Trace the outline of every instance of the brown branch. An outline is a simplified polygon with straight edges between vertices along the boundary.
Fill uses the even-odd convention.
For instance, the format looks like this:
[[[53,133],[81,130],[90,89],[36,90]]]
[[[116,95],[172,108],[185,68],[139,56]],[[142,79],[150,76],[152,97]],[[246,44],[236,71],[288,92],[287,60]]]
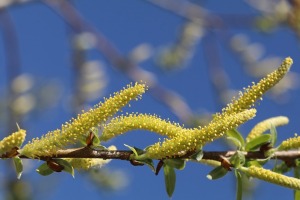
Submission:
[[[83,148],[78,148],[62,150],[58,151],[56,155],[52,156],[41,156],[34,159],[47,160],[53,158],[92,158],[113,159],[126,160],[131,161],[131,155],[133,155],[133,151],[119,150],[96,150],[89,147],[81,147]],[[222,157],[228,158],[234,155],[237,151],[203,151],[203,159],[211,160],[222,161]],[[274,153],[270,158],[273,159],[277,159],[281,160],[286,161],[294,160],[300,158],[300,151],[296,150],[289,151],[279,151]],[[249,152],[242,152],[246,159],[264,159],[269,158],[261,151],[253,151]],[[189,155],[177,157],[183,159],[189,159],[191,154],[187,154]],[[20,158],[28,159],[32,159],[25,156],[21,154]],[[0,158],[4,158],[4,156],[0,157]]]

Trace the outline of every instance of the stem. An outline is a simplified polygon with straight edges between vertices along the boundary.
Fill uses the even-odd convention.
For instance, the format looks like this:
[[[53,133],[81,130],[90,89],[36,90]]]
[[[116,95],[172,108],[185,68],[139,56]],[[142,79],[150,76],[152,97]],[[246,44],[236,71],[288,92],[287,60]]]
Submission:
[[[18,156],[21,158],[28,159],[35,159],[46,160],[52,158],[97,158],[108,159],[131,160],[130,156],[134,153],[128,150],[96,150],[89,147],[83,147],[81,148],[75,148],[63,150],[59,150],[56,155],[50,156],[43,156],[34,158],[30,158],[26,156],[22,155]],[[208,160],[222,161],[222,157],[228,158],[234,155],[237,151],[203,151],[203,159]],[[285,161],[291,161],[300,158],[300,151],[296,150],[289,151],[278,151],[273,154],[269,159],[279,159]],[[247,159],[267,159],[263,152],[259,151],[254,151],[252,152],[241,152],[245,157]],[[189,152],[187,155],[173,158],[186,159],[190,159],[190,155]],[[0,158],[7,158],[3,154]]]

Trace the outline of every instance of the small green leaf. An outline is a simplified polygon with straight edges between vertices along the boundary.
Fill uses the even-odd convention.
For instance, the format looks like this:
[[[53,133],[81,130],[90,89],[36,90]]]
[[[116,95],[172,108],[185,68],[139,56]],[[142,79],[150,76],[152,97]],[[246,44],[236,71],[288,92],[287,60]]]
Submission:
[[[44,163],[37,168],[36,170],[40,175],[47,176],[53,173],[54,171],[48,167],[48,166],[46,162]]]
[[[221,166],[219,166],[215,168],[207,175],[207,177],[209,180],[213,180],[218,179],[226,175],[228,171],[229,170],[227,170],[223,167]]]
[[[92,141],[92,146],[98,146],[100,144],[100,140],[98,135],[96,134],[95,133]]]
[[[123,145],[125,146],[131,150],[135,155],[136,156],[138,156],[138,152],[135,150],[137,149],[126,144]]]
[[[165,164],[177,169],[181,170],[185,168],[185,164],[186,164],[185,160],[179,159],[168,159],[164,160],[164,162]]]
[[[147,165],[148,166],[149,166],[152,171],[155,172],[155,169],[154,164],[152,159],[144,159],[142,160],[137,160],[137,161]]]
[[[74,179],[74,169],[72,165],[67,161],[62,159],[55,159],[55,163],[56,162],[60,165],[64,167],[63,171],[64,171],[71,174]]]
[[[242,147],[242,146],[239,140],[233,137],[226,137],[227,140],[239,149],[243,148]]]
[[[201,147],[200,149],[195,152],[191,157],[191,158],[196,160],[199,161],[203,158],[203,151]]]
[[[242,148],[245,144],[245,142],[243,136],[239,133],[241,132],[239,132],[235,129],[232,129],[228,131],[227,130],[226,134],[229,138],[230,137],[237,139],[240,143],[240,144]]]
[[[98,136],[99,130],[98,128],[94,127],[90,129],[91,133],[92,131],[94,135],[97,136]]]
[[[257,148],[266,143],[270,141],[271,137],[271,135],[269,134],[264,134],[262,135],[261,135],[255,138],[246,144],[245,150],[248,151],[257,149]]]
[[[23,171],[23,167],[22,160],[18,157],[14,157],[13,159],[17,175],[17,178],[20,179]]]
[[[271,123],[270,129],[271,141],[271,146],[274,147],[276,143],[277,139],[277,131],[275,126]]]
[[[295,167],[294,170],[294,177],[298,179],[300,178],[300,167]],[[300,200],[300,190],[294,190],[294,200]]]
[[[236,184],[236,200],[242,200],[243,184],[242,176],[240,172],[237,170],[235,170],[236,182],[237,186]]]
[[[275,167],[273,169],[274,172],[278,173],[283,174],[291,170],[291,168],[287,166],[285,162],[282,162],[282,163],[275,165]]]
[[[170,166],[166,165],[164,165],[164,170],[165,184],[167,193],[170,198],[171,198],[173,193],[175,189],[176,181],[176,174],[174,168]]]
[[[240,151],[236,151],[236,152],[230,159],[230,163],[235,167],[233,168],[237,168],[237,169],[245,164],[245,155]]]

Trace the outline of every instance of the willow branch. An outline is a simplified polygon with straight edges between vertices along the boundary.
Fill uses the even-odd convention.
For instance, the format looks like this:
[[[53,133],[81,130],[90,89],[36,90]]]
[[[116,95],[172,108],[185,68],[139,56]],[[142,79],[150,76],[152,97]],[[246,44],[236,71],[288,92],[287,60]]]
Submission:
[[[132,158],[133,152],[128,150],[129,151],[123,150],[99,150],[93,149],[89,147],[83,147],[81,148],[76,148],[63,150],[59,150],[56,155],[52,156],[43,156],[35,158],[35,159],[46,160],[54,158],[94,158],[111,159],[126,160],[130,161]],[[203,151],[203,159],[219,161],[222,161],[223,157],[228,158],[234,155],[238,151]],[[269,159],[277,159],[285,161],[289,161],[294,160],[300,158],[300,151],[296,150],[291,150],[289,151],[278,151],[273,154]],[[249,152],[242,152],[246,159],[264,159],[269,158],[261,151],[253,151]],[[184,159],[189,159],[191,154],[187,154],[186,156],[177,157],[179,158]],[[21,154],[20,158],[29,159],[34,159],[22,155]],[[5,156],[1,156],[0,158],[5,158]]]

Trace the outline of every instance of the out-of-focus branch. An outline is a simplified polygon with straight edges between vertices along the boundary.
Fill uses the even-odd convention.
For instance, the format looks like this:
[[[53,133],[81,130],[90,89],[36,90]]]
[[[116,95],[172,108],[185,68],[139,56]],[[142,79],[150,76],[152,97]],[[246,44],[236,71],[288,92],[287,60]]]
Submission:
[[[83,19],[73,6],[67,1],[46,0],[45,3],[47,5],[60,15],[63,19],[74,31],[79,32],[89,32],[95,35],[96,41],[96,49],[103,54],[108,61],[114,67],[120,70],[130,78],[135,81],[139,81],[141,80],[145,81],[150,88],[150,90],[155,98],[162,102],[170,108],[173,113],[183,121],[186,122],[192,118],[192,112],[188,105],[184,101],[178,94],[160,85],[153,74],[149,72],[144,70],[128,59],[122,55],[110,41],[102,34],[87,22]]]
[[[145,2],[151,3],[151,4],[175,14],[188,20],[192,21],[199,20],[203,21],[203,25],[207,28],[222,29],[226,28],[226,26],[237,28],[248,28],[252,26],[256,17],[252,15],[247,15],[241,14],[237,15],[225,14],[211,14],[210,12],[196,4],[192,3],[188,1],[168,0],[148,0]]]

